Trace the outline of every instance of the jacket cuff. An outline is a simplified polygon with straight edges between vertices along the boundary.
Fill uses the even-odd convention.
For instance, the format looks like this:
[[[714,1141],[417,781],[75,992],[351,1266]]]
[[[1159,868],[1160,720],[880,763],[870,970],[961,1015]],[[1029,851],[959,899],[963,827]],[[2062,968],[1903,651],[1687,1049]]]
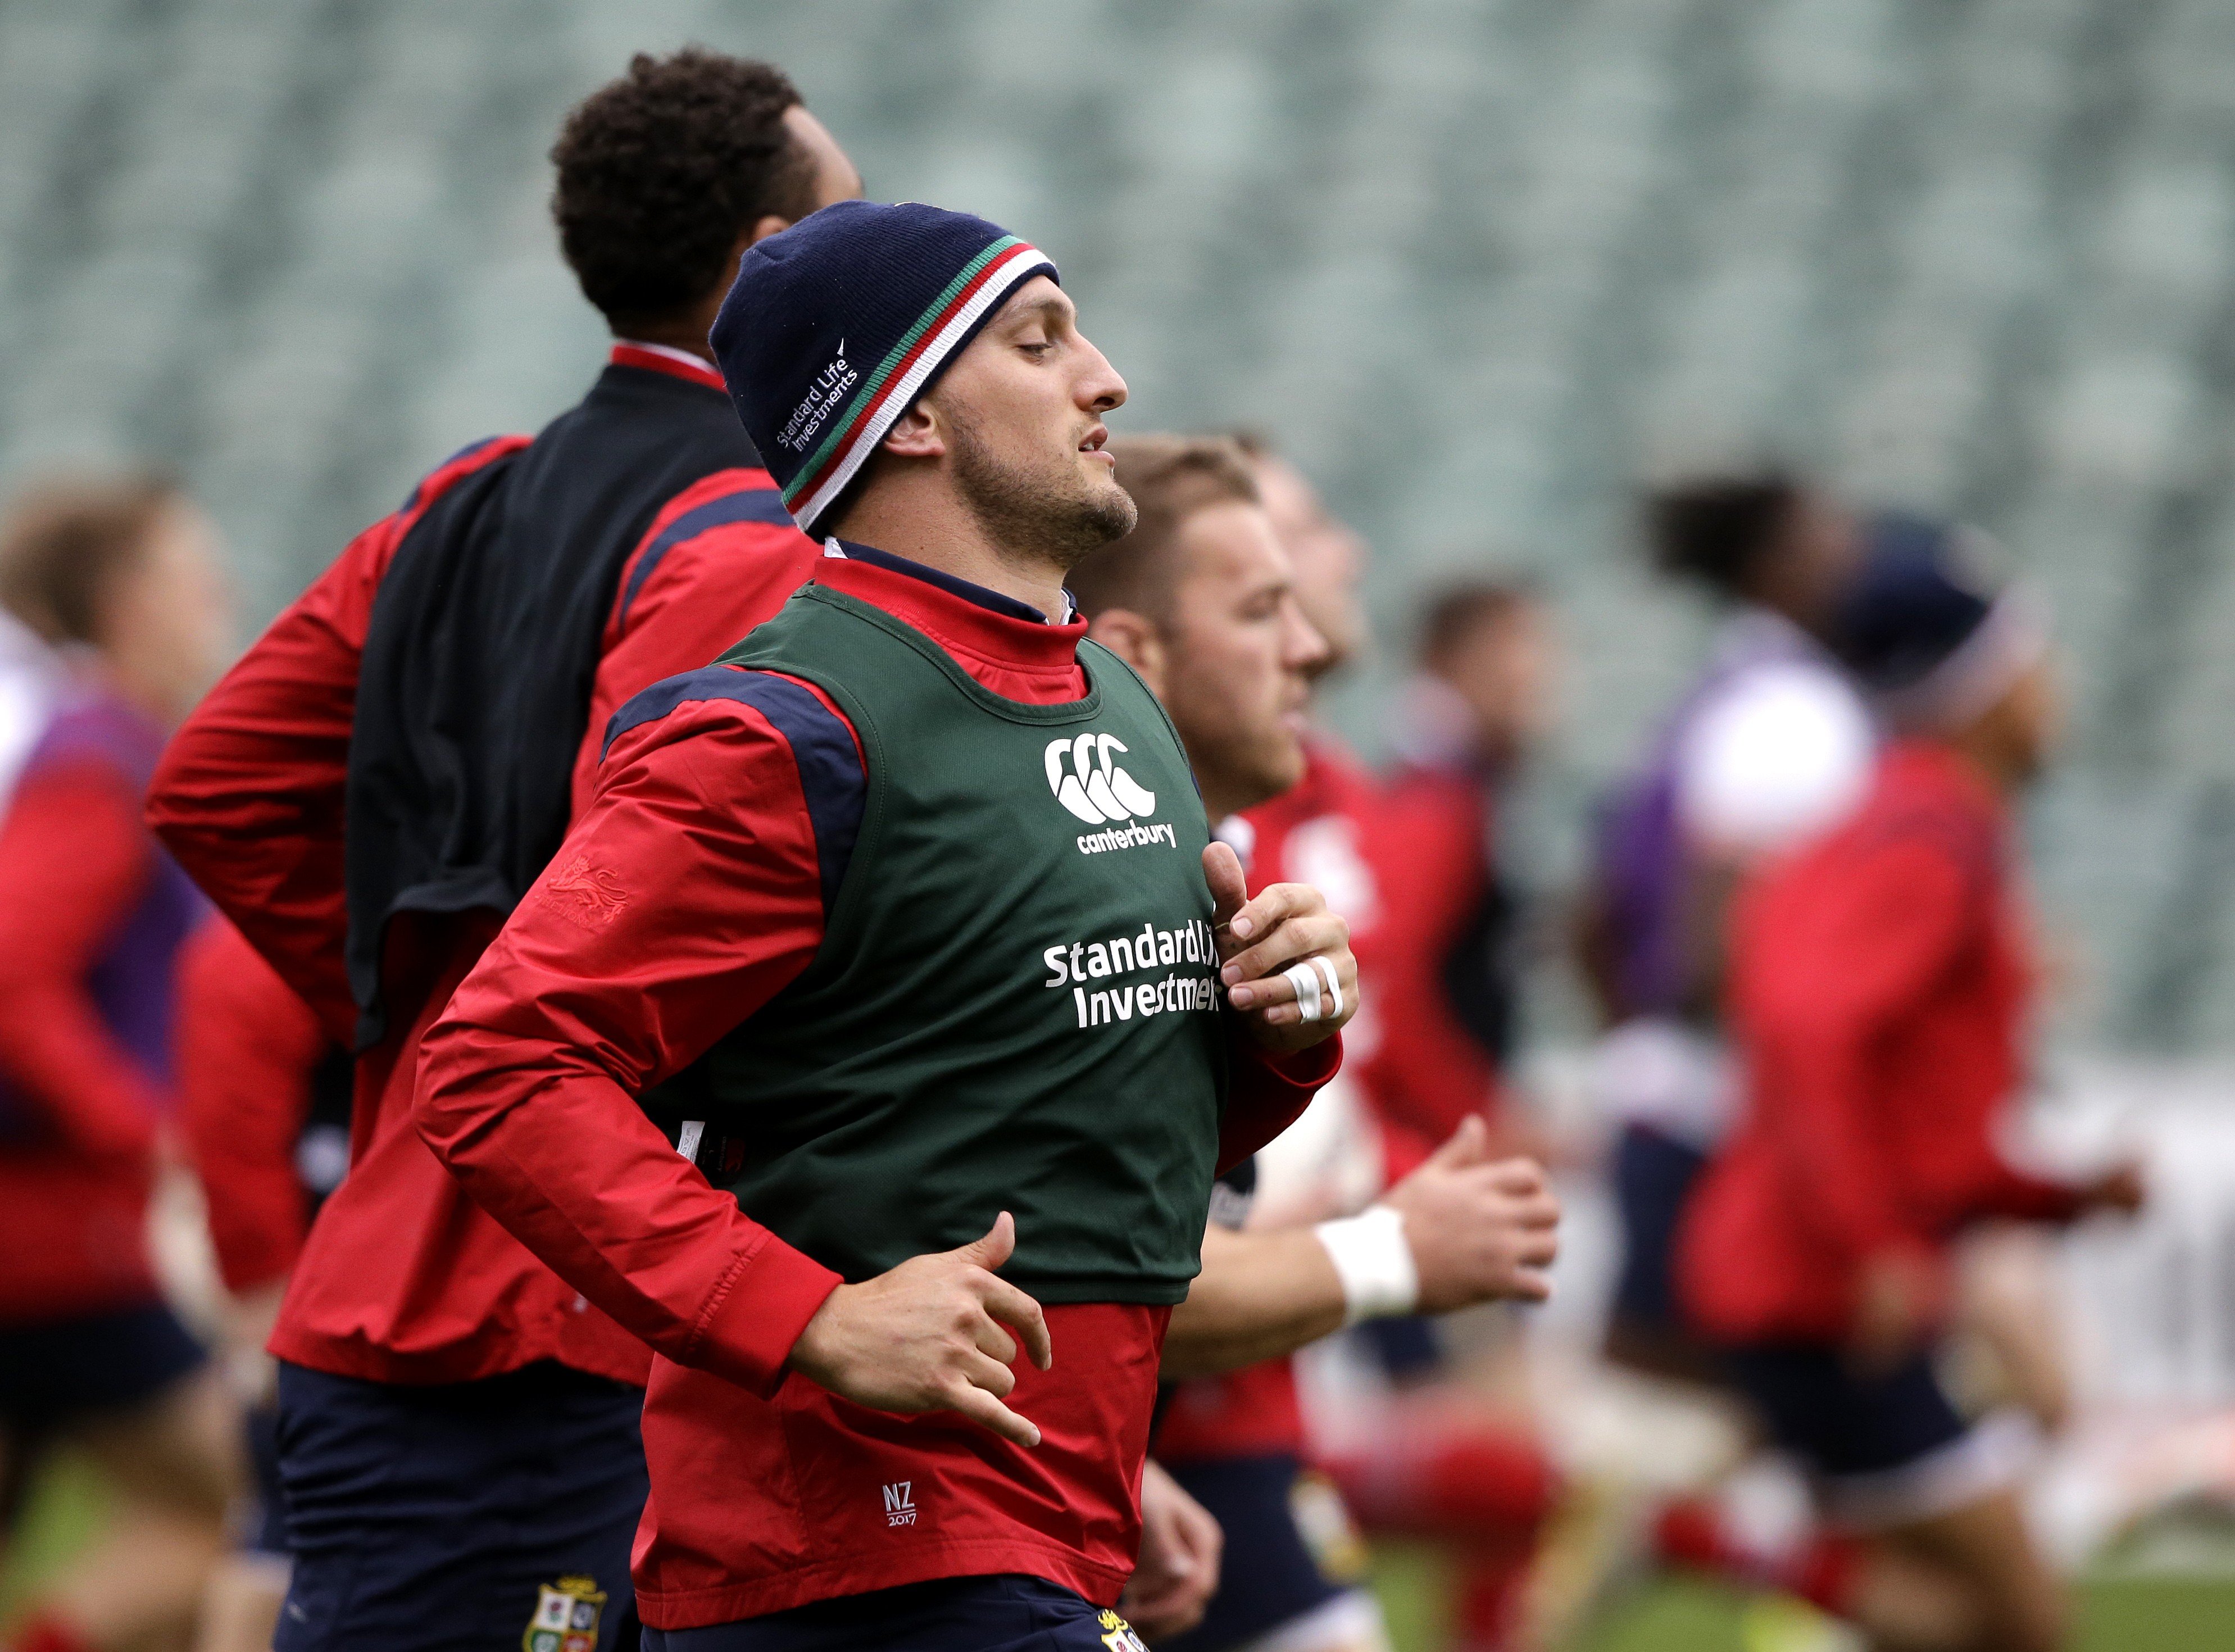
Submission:
[[[1342,1038],[1339,1032],[1301,1052],[1282,1054],[1269,1052],[1236,1025],[1229,1033],[1233,1064],[1226,1115],[1222,1120],[1216,1171],[1222,1175],[1277,1137],[1299,1118],[1315,1094],[1335,1075],[1342,1063]]]
[[[763,1400],[772,1398],[788,1374],[786,1362],[802,1332],[843,1278],[764,1229],[757,1245],[744,1253],[724,1279],[715,1302],[682,1363],[702,1368],[747,1389]]]
[[[1272,1080],[1303,1093],[1307,1101],[1336,1075],[1343,1062],[1343,1034],[1338,1032],[1301,1052],[1277,1055],[1252,1042]]]

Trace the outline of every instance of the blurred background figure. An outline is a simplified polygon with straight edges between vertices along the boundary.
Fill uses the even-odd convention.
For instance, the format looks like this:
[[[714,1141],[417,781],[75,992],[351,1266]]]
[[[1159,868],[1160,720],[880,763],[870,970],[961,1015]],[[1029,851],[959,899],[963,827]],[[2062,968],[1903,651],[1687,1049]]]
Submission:
[[[1609,1324],[1609,1354],[1618,1361],[1655,1373],[1698,1377],[1705,1373],[1671,1294],[1669,1249],[1684,1197],[1722,1131],[1730,1108],[1731,1069],[1720,1031],[1724,923],[1732,891],[1747,868],[1835,819],[1859,794],[1873,738],[1858,697],[1819,639],[1858,552],[1863,531],[1850,514],[1782,475],[1686,480],[1651,495],[1645,509],[1648,547],[1657,572],[1702,585],[1725,609],[1707,666],[1664,720],[1641,768],[1616,790],[1601,813],[1580,934],[1580,954],[1607,1031],[1596,1054],[1595,1087],[1614,1124],[1612,1179],[1622,1226],[1623,1255]]]
[[[1884,534],[1837,603],[1826,632],[1890,733],[1853,813],[1765,871],[1747,890],[1728,931],[1729,995],[1741,1072],[1740,1120],[1681,1221],[1678,1272],[1684,1302],[1773,1437],[1808,1469],[1825,1513],[1868,1541],[1851,1609],[1882,1646],[2050,1652],[2065,1642],[2061,1592],[2028,1532],[2016,1499],[2029,1436],[2009,1416],[1975,1420],[1960,1414],[1931,1361],[1946,1325],[1950,1241],[1983,1217],[2068,1222],[2092,1210],[2136,1210],[2142,1183],[2131,1165],[2076,1180],[2021,1164],[2008,1144],[2026,1081],[2034,967],[2011,809],[2048,761],[2058,723],[2044,625],[2019,593],[1982,594],[1952,558],[1951,535],[1919,522]]]
[[[1360,1589],[1365,1551],[1345,1499],[1356,1504],[1369,1531],[1428,1540],[1452,1554],[1458,1574],[1452,1607],[1468,1647],[1500,1645],[1516,1623],[1517,1595],[1557,1481],[1530,1433],[1525,1406],[1481,1404],[1451,1380],[1426,1318],[1367,1318],[1356,1348],[1380,1382],[1407,1388],[1401,1410],[1382,1392],[1371,1406],[1300,1403],[1294,1361],[1283,1358],[1178,1386],[1157,1439],[1159,1456],[1225,1522],[1229,1583],[1201,1629],[1175,1643],[1177,1652],[1224,1652],[1263,1647],[1347,1652],[1384,1645],[1378,1612]],[[1470,927],[1491,832],[1477,794],[1518,755],[1530,672],[1490,670],[1504,735],[1447,755],[1465,770],[1458,824],[1439,818],[1434,856],[1420,835],[1394,829],[1381,782],[1322,725],[1302,725],[1302,777],[1277,796],[1226,821],[1220,832],[1249,856],[1252,887],[1288,878],[1312,882],[1351,922],[1363,1006],[1348,1034],[1352,1067],[1229,1192],[1255,1233],[1347,1217],[1381,1198],[1404,1211],[1421,1278],[1451,1269],[1432,1218],[1425,1190],[1465,1121],[1475,1121],[1485,1158],[1510,1150],[1493,1060],[1477,1046],[1457,1063],[1427,1040],[1455,1020],[1441,960]],[[1323,642],[1303,666],[1314,686],[1355,663],[1367,632],[1359,593],[1368,560],[1363,539],[1329,512],[1306,477],[1258,436],[1242,440],[1268,516],[1288,559],[1294,606]],[[1521,632],[1517,626],[1491,638],[1467,635],[1452,652],[1471,667]],[[1120,479],[1143,455],[1121,439]],[[1183,1323],[1174,1321],[1175,1347],[1191,1347]],[[1090,612],[1104,593],[1081,585]]]
[[[176,955],[205,908],[141,821],[141,796],[165,736],[221,664],[227,612],[210,522],[169,483],[129,478],[53,485],[23,498],[0,528],[0,599],[60,659],[56,708],[24,758],[0,833],[0,1207],[9,1213],[0,1240],[0,1486],[10,1526],[48,1449],[69,1443],[96,1460],[115,1490],[107,1534],[49,1581],[10,1643],[29,1652],[186,1646],[240,1472],[231,1396],[201,1346],[164,1299],[149,1247],[150,1210],[161,1162],[175,1144]]]
[[[1388,1128],[1414,1141],[1439,1142],[1467,1112],[1493,1109],[1501,1074],[1518,1055],[1521,981],[1528,965],[1529,913],[1504,836],[1500,804],[1547,723],[1552,653],[1548,619],[1535,593],[1519,583],[1463,582],[1433,593],[1423,609],[1415,672],[1401,693],[1393,738],[1399,761],[1389,779],[1383,829],[1393,852],[1389,901],[1402,916],[1402,942],[1385,966],[1393,1001],[1403,1006],[1406,1035],[1376,1050],[1366,1072]],[[1531,1135],[1521,1118],[1507,1114],[1499,1122],[1509,1140],[1528,1142]]]

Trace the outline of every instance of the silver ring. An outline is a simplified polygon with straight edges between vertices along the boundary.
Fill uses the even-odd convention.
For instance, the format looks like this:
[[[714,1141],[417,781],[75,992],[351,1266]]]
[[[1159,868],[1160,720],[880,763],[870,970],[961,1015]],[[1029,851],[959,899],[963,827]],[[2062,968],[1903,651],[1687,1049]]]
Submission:
[[[1323,956],[1314,955],[1309,960],[1324,977],[1327,998],[1326,1019],[1338,1019],[1343,1014],[1344,1004],[1337,972],[1331,960]]]
[[[1322,995],[1321,977],[1308,961],[1289,967],[1282,974],[1295,990],[1301,1020],[1309,1023],[1322,1018]]]

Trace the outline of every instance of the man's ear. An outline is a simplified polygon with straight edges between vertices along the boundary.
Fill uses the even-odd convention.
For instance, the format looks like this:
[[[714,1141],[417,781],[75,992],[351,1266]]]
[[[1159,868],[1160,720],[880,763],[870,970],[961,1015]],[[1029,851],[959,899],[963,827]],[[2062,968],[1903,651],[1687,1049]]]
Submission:
[[[938,417],[923,401],[919,401],[904,412],[895,423],[879,444],[882,449],[901,456],[914,458],[937,458],[944,456],[947,450]]]
[[[1137,673],[1160,701],[1164,698],[1167,654],[1162,634],[1152,621],[1135,610],[1111,607],[1094,618],[1090,624],[1088,635],[1118,656]]]
[[[790,227],[795,220],[775,214],[764,214],[752,224],[741,239],[737,250],[738,256],[747,247]],[[733,270],[736,259],[732,257]]]

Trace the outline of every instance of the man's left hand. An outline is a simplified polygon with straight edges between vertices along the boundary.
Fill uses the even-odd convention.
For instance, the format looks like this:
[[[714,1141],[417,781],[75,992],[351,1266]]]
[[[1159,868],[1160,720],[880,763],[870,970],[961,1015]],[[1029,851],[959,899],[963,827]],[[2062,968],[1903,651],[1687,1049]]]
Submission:
[[[1301,1051],[1323,1040],[1347,1023],[1357,1009],[1357,978],[1347,920],[1330,911],[1318,889],[1301,883],[1276,883],[1249,899],[1240,861],[1229,845],[1215,842],[1204,851],[1203,867],[1214,901],[1216,933],[1222,962],[1221,978],[1229,1001],[1262,1046],[1282,1053]]]

